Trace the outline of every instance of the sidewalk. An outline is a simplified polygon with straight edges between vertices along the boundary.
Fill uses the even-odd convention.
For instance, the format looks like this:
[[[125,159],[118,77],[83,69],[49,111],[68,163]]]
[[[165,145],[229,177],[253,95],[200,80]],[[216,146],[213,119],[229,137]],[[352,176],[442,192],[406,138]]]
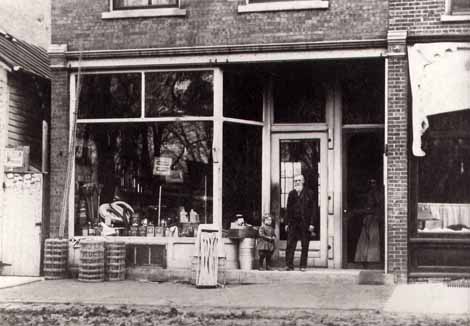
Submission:
[[[131,281],[90,283],[83,283],[73,278],[63,280],[53,280],[32,283],[12,288],[0,289],[0,304],[16,302],[54,303],[109,304],[128,304],[159,306],[196,307],[276,308],[285,309],[320,309],[381,310],[393,291],[393,286],[382,286],[347,284],[336,285],[332,283],[267,284],[245,285],[230,285],[223,288],[199,289],[189,284],[166,282],[162,283]]]
[[[390,285],[364,285],[329,282],[318,282],[283,284],[229,285],[223,288],[198,289],[188,283],[135,281],[84,283],[74,279],[40,281],[19,286],[0,289],[0,305],[11,303],[58,303],[114,305],[135,305],[190,308],[215,308],[284,309],[307,309],[371,310],[395,313],[470,314],[470,288],[449,288],[443,284],[404,284],[396,286]]]

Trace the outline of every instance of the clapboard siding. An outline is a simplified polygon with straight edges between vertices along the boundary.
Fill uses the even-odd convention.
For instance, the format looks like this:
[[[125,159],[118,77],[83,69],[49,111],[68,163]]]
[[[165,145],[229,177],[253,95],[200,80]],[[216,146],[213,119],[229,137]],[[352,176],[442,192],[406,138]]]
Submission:
[[[8,145],[13,146],[30,146],[30,163],[38,169],[41,165],[42,123],[44,117],[44,101],[38,93],[38,81],[35,81],[31,76],[22,74],[10,74],[8,79],[9,93],[9,108],[8,131]]]

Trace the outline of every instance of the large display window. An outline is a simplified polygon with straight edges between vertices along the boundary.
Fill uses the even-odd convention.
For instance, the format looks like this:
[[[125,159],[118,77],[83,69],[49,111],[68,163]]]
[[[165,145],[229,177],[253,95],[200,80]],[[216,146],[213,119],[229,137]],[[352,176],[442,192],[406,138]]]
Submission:
[[[419,234],[439,233],[456,234],[462,233],[470,235],[470,133],[467,128],[470,123],[470,110],[461,111],[428,116],[430,127],[422,137],[422,147],[426,155],[417,159],[417,205],[416,209],[417,223],[416,227]]]
[[[81,76],[77,119],[75,161],[75,208],[74,225],[75,235],[105,235],[109,234],[127,236],[194,236],[199,223],[213,223],[213,158],[214,120],[213,71],[209,70],[177,71],[122,72],[87,74]]]
[[[232,67],[224,71],[208,69],[85,73],[72,81],[80,83],[80,93],[75,95],[78,100],[74,177],[75,185],[73,215],[74,236],[104,235],[137,236],[195,236],[199,224],[215,223],[227,229],[235,217],[241,214],[249,224],[260,225],[261,210],[263,103],[264,76],[248,68]]]

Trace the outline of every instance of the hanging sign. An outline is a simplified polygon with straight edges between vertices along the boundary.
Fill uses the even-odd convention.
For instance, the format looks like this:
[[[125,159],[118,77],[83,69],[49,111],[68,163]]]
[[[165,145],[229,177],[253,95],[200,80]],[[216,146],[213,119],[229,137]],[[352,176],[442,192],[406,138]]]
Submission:
[[[165,157],[162,156],[154,158],[153,175],[162,176],[170,176],[171,174],[172,157]]]

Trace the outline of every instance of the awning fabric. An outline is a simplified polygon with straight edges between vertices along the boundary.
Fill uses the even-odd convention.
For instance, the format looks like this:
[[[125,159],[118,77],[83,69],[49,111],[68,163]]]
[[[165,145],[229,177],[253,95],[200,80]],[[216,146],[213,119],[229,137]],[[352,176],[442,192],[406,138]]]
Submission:
[[[449,112],[470,109],[470,43],[436,43],[416,44],[408,47],[409,69],[412,94],[412,116],[413,138],[412,151],[415,156],[424,156],[425,152],[421,149],[421,137],[429,126],[426,116]]]

